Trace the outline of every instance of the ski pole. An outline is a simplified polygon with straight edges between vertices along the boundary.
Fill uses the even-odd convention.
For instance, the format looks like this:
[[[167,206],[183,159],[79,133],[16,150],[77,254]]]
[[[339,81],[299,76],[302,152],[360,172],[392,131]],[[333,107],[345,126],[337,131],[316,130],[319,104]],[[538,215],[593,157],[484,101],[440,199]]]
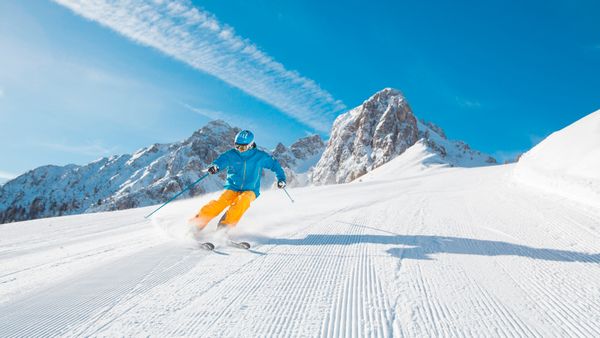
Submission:
[[[283,187],[283,191],[284,191],[291,201],[293,204],[294,202],[294,201],[292,197],[290,195],[285,188],[286,187]]]
[[[177,194],[170,199],[155,210],[146,216],[145,217],[146,219],[156,212],[169,203],[198,183],[208,176],[209,174],[210,173],[206,173],[197,180],[189,185],[187,187]]]

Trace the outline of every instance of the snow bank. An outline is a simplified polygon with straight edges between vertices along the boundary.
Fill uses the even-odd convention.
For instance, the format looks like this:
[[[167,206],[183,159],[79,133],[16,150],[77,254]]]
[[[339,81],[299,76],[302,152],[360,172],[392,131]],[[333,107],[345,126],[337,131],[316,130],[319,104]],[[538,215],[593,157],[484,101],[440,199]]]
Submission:
[[[600,110],[599,110],[554,133],[521,157],[515,168],[514,176],[517,181],[588,204],[600,206]]]
[[[353,182],[363,182],[377,180],[396,180],[402,178],[425,175],[431,170],[444,167],[449,167],[449,164],[442,159],[439,154],[432,151],[428,147],[425,140],[421,139],[403,153],[385,164],[367,173]]]

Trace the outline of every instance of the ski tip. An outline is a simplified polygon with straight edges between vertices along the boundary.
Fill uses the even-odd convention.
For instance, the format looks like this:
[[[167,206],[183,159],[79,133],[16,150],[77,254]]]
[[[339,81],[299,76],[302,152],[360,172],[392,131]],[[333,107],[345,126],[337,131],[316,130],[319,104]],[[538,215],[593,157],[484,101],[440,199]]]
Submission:
[[[229,241],[229,245],[239,248],[248,250],[252,246],[247,242],[243,242]]]
[[[215,247],[214,244],[213,244],[209,242],[199,243],[200,248],[211,251],[214,250]]]

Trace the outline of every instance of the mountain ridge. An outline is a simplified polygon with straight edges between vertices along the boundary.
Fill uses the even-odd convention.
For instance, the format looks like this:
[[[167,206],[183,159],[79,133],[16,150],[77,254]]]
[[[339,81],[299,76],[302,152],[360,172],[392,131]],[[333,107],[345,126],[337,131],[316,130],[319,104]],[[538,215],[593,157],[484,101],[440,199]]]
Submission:
[[[391,160],[404,152],[422,138],[431,151],[437,153],[448,166],[479,166],[496,164],[496,160],[489,155],[473,150],[465,142],[448,140],[443,130],[432,123],[418,120],[401,91],[391,88],[386,88],[371,96],[360,105],[337,117],[333,125],[331,135],[323,155],[311,173],[311,181],[316,184],[348,183]]]
[[[240,129],[236,127],[232,127],[222,120],[216,120],[210,122],[182,141],[162,144],[156,143],[138,150],[132,154],[115,155],[101,158],[84,165],[69,164],[64,166],[48,165],[36,168],[0,186],[0,223],[56,216],[103,211],[120,210],[162,203],[171,196],[180,191],[203,175],[202,171],[221,153],[231,148],[231,141]],[[222,172],[218,175],[211,175],[185,193],[183,197],[190,197],[222,189],[225,176]],[[294,156],[304,156],[305,149],[298,143],[305,139],[318,140],[313,136],[300,139],[292,145],[297,154],[291,153],[291,166],[301,159]],[[284,169],[290,176],[293,185],[301,180],[291,167],[284,165]],[[267,177],[263,185],[267,185],[271,183]]]
[[[230,141],[240,129],[229,125],[221,120],[215,120],[194,132],[191,136],[181,141],[162,144],[156,143],[138,150],[132,154],[115,155],[102,158],[84,165],[43,166],[30,171],[0,186],[0,223],[54,216],[91,212],[127,209],[161,203],[199,178],[203,171],[218,155],[231,148]],[[435,163],[451,166],[477,166],[495,164],[495,159],[472,149],[465,142],[448,140],[442,128],[417,118],[401,91],[391,88],[386,88],[374,94],[360,105],[337,117],[333,125],[330,137],[326,144],[317,134],[301,138],[288,147],[279,142],[272,151],[273,156],[279,160],[287,174],[289,187],[351,182],[400,155],[421,140],[425,146],[424,150],[437,156],[429,157],[428,164]],[[184,193],[182,197],[190,197],[222,189],[225,173],[210,176]],[[272,187],[274,182],[273,174],[265,170],[261,184],[263,188]]]

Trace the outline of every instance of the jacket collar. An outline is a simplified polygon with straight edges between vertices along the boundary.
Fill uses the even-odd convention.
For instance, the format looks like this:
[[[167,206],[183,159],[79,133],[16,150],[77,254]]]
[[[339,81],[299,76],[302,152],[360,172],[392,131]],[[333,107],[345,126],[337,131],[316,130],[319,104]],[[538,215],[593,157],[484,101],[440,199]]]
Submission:
[[[244,160],[249,158],[255,154],[257,150],[258,149],[254,148],[248,150],[244,152],[241,152],[234,148],[233,147],[234,152]]]

